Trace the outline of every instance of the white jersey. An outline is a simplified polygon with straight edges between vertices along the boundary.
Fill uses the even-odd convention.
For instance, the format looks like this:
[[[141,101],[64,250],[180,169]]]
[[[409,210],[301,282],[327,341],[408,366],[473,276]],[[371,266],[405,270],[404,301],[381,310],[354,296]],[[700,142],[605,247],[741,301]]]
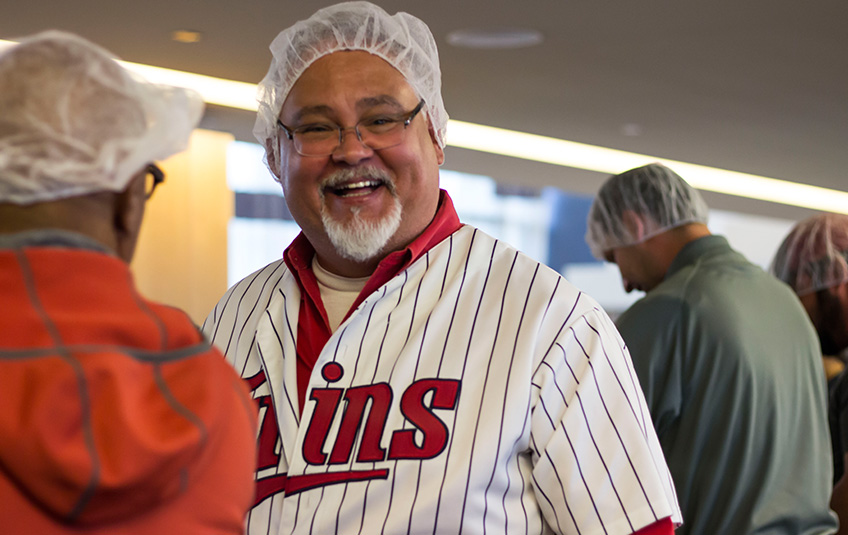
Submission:
[[[384,534],[492,534],[591,533],[628,534],[667,516],[680,521],[674,489],[628,354],[610,319],[593,299],[575,289],[556,272],[472,227],[464,226],[365,299],[331,336],[314,367],[301,416],[298,404],[295,349],[301,290],[283,260],[268,265],[230,288],[207,319],[203,330],[254,388],[262,413],[257,492],[260,500],[247,518],[250,535],[317,533]]]

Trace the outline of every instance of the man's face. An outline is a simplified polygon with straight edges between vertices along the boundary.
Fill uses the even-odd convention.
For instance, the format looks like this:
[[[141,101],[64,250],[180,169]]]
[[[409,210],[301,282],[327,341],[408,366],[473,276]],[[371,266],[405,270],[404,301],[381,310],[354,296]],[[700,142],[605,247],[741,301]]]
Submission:
[[[648,292],[658,285],[665,278],[665,270],[660,267],[655,257],[650,251],[645,242],[632,245],[614,248],[606,253],[606,260],[617,264],[621,275],[624,288],[627,293],[636,290]]]
[[[848,284],[842,284],[835,287],[823,289],[813,293],[800,296],[801,301],[811,320],[818,334],[823,355],[836,356],[848,347],[848,314],[845,309],[848,295]]]
[[[323,266],[342,275],[361,276],[369,273],[380,259],[390,252],[403,248],[420,234],[431,221],[436,211],[439,196],[438,167],[443,162],[443,154],[430,131],[427,117],[422,112],[412,120],[400,145],[375,151],[359,142],[352,128],[345,131],[342,143],[331,155],[316,157],[299,155],[284,132],[280,132],[280,177],[287,204],[294,218],[314,247]],[[307,124],[322,123],[351,127],[366,116],[403,114],[413,110],[420,100],[399,71],[380,58],[363,51],[341,51],[324,56],[309,67],[294,85],[281,110],[280,121],[292,129]]]

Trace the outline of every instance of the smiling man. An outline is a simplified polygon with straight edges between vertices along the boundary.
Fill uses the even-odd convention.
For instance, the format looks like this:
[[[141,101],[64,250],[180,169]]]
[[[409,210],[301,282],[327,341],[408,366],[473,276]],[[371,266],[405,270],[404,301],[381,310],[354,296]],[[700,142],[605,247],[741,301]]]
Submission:
[[[295,150],[280,151],[280,167],[269,160],[270,167],[280,180],[293,217],[301,226],[306,237],[316,250],[318,263],[333,273],[348,277],[370,276],[382,258],[380,253],[402,249],[419,235],[435,216],[439,199],[438,168],[444,159],[443,149],[432,134],[424,104],[401,73],[384,59],[362,50],[341,51],[320,57],[295,82],[283,104],[278,125],[284,134],[282,141],[291,135]],[[357,125],[341,132],[336,125]]]
[[[438,188],[447,119],[440,92],[440,74],[435,41],[423,22],[403,12],[392,16],[371,3],[353,2],[325,8],[281,33],[270,46],[275,58],[263,83],[255,134],[265,146],[268,166],[282,186],[288,208],[303,231],[278,260],[241,281],[228,291],[206,320],[204,330],[251,385],[262,412],[256,502],[247,525],[251,534],[304,533],[547,533],[670,534],[679,518],[673,487],[625,348],[613,325],[600,307],[553,271],[459,220],[448,194]]]
[[[828,507],[831,468],[825,404],[824,377],[814,332],[798,300],[787,287],[732,249],[724,237],[711,234],[707,226],[708,209],[700,194],[671,169],[656,163],[611,176],[602,186],[589,212],[587,240],[595,256],[618,264],[626,291],[639,290],[647,293],[620,316],[616,323],[629,349],[679,495],[685,523],[677,534],[834,534],[835,521]]]

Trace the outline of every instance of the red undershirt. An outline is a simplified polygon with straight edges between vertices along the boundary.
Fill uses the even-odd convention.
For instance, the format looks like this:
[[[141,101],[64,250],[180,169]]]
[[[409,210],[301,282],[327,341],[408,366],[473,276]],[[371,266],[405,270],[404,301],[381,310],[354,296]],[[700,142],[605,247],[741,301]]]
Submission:
[[[297,375],[299,406],[302,410],[305,405],[305,396],[312,370],[317,359],[332,333],[325,308],[321,299],[317,280],[310,265],[316,251],[301,232],[284,252],[283,257],[286,264],[294,275],[301,291],[301,301],[298,321],[297,344]],[[430,249],[454,233],[462,226],[449,195],[442,189],[438,207],[433,220],[423,232],[404,249],[390,253],[378,265],[348,312],[352,311],[368,296],[414,262]],[[673,535],[673,525],[670,518],[665,518],[638,531],[633,535]]]

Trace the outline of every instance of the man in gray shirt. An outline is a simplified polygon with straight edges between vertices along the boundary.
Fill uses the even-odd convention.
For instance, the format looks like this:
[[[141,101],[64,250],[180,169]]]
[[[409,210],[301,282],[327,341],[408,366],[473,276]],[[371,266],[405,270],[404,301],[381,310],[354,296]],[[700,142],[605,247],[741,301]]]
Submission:
[[[589,212],[587,240],[595,255],[618,265],[627,292],[637,288],[647,294],[621,315],[616,324],[628,346],[677,490],[685,522],[677,534],[809,534],[834,533],[837,522],[828,507],[832,473],[826,413],[825,381],[815,332],[793,292],[732,249],[724,237],[711,234],[706,225],[708,209],[698,192],[669,168],[654,163],[612,177],[603,185]]]

